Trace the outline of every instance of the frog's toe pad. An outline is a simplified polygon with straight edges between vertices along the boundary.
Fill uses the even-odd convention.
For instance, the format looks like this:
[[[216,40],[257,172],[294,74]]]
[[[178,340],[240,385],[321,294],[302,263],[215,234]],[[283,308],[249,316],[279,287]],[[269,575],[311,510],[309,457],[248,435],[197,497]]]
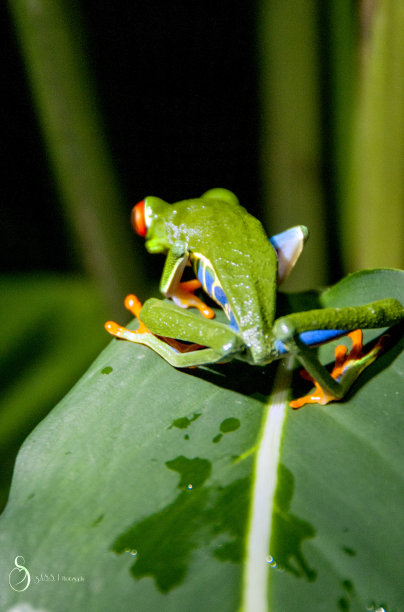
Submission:
[[[112,321],[107,321],[104,325],[105,330],[112,335],[117,336],[119,336],[120,330],[120,326],[116,322]]]

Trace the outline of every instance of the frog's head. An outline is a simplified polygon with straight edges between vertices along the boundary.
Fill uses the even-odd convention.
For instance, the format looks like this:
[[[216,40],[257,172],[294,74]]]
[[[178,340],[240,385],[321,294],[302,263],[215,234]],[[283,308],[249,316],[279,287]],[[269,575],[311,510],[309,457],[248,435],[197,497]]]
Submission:
[[[149,196],[139,202],[133,207],[131,215],[131,222],[134,229],[139,235],[145,238],[146,242],[146,247],[149,252],[162,252],[166,250],[168,245],[165,221],[167,215],[167,211],[170,205],[161,199],[153,196]]]

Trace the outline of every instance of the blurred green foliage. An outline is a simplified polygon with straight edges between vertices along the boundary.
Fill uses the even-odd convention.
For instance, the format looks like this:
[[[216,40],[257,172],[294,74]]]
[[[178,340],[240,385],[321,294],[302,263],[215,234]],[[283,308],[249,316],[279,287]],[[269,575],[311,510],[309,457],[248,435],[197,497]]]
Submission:
[[[364,268],[386,265],[402,267],[404,260],[403,234],[404,230],[404,154],[404,44],[402,34],[404,22],[404,5],[386,0],[378,2],[364,1],[359,5],[353,2],[287,0],[260,3],[258,38],[262,119],[261,174],[269,224],[277,231],[286,225],[304,221],[312,233],[299,286],[309,287],[332,280],[344,273]]]
[[[72,386],[106,343],[103,326],[107,310],[100,300],[96,287],[84,278],[53,274],[38,274],[21,277],[0,277],[0,318],[4,322],[0,354],[0,373],[2,393],[0,419],[0,509],[5,503],[15,456],[25,437]]]
[[[356,95],[354,100],[351,142],[350,166],[347,173],[348,181],[345,199],[340,202],[345,229],[344,254],[346,266],[358,268],[379,266],[380,262],[395,267],[402,267],[404,263],[404,137],[404,39],[402,34],[404,26],[404,3],[384,0],[376,3],[364,2],[362,9],[362,34],[358,57],[359,64],[357,72]]]

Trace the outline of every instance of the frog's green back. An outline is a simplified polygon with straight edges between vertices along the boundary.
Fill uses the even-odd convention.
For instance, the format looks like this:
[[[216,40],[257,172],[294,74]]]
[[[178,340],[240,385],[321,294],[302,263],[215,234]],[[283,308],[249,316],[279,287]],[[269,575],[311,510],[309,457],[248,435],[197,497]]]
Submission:
[[[264,361],[275,314],[275,302],[277,279],[277,260],[275,251],[270,243],[261,223],[237,202],[236,197],[219,199],[214,192],[223,190],[213,190],[198,199],[181,201],[169,207],[170,211],[166,220],[167,235],[171,244],[177,240],[186,242],[190,252],[200,254],[209,260],[222,287],[246,344],[251,347],[256,362]]]

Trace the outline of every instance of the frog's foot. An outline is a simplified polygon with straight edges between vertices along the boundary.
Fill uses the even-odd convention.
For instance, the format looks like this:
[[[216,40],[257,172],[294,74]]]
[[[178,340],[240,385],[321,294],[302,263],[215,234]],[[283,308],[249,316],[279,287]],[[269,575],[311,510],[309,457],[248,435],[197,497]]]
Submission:
[[[137,336],[140,334],[150,333],[148,329],[140,319],[139,317],[142,304],[135,295],[128,295],[125,299],[124,304],[127,309],[132,313],[139,322],[139,327],[135,330],[130,330],[118,324],[113,321],[109,321],[105,323],[104,327],[110,334],[120,338],[136,342],[138,342]]]
[[[198,279],[193,279],[189,281],[178,283],[174,290],[170,291],[169,297],[171,297],[176,305],[184,308],[195,307],[205,317],[210,319],[215,317],[214,311],[208,306],[198,297],[194,293],[194,291],[200,288],[201,284]]]
[[[363,371],[367,367],[385,350],[390,338],[389,334],[382,335],[377,342],[369,352],[365,354],[363,353],[362,336],[362,330],[356,330],[348,334],[352,342],[352,347],[350,351],[343,345],[337,346],[335,350],[335,363],[331,375],[333,379],[340,383],[343,393],[338,397],[322,389],[320,385],[304,370],[301,373],[302,377],[313,382],[315,386],[313,390],[305,396],[290,402],[290,406],[295,410],[307,404],[317,403],[323,405],[325,405],[332,401],[336,401],[341,400],[353,383]]]

